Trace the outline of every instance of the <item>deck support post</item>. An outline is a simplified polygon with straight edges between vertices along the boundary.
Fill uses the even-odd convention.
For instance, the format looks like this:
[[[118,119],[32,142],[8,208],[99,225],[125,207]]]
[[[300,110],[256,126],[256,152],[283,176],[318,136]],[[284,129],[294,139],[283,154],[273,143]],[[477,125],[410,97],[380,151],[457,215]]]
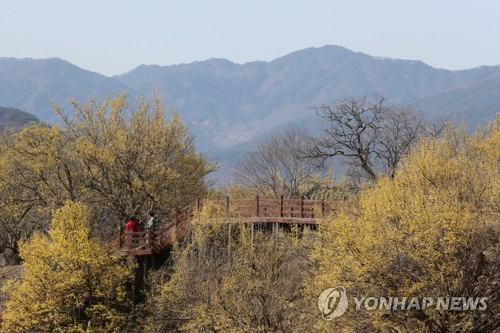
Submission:
[[[300,218],[304,218],[304,196],[301,196],[300,203]]]
[[[281,195],[280,198],[280,215],[278,216],[283,217],[283,203],[284,205],[283,195]]]
[[[254,239],[254,223],[251,223],[251,247],[253,251]]]
[[[146,291],[146,287],[147,273],[148,268],[147,267],[147,257],[144,258],[143,269],[143,287],[142,287],[144,292]]]
[[[121,226],[118,226],[118,250],[121,250],[122,246],[122,231]]]
[[[228,253],[229,259],[231,256],[231,252],[232,236],[232,225],[233,224],[229,223],[228,228]]]

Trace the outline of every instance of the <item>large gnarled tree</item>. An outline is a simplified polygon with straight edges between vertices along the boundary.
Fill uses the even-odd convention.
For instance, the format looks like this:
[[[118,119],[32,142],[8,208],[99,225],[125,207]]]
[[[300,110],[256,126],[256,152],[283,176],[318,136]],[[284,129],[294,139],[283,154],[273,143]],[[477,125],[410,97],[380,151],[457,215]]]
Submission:
[[[381,174],[386,173],[393,177],[400,161],[409,151],[412,146],[425,133],[435,134],[440,131],[440,127],[426,122],[420,113],[410,108],[402,107],[388,106],[385,97],[377,97],[373,100],[369,100],[365,97],[352,97],[341,100],[333,106],[325,104],[314,108],[316,112],[324,121],[324,125],[321,129],[321,136],[311,137],[310,146],[304,156],[314,161],[319,165],[324,164],[327,159],[341,155],[350,167],[348,173],[358,179],[365,179],[374,180]]]
[[[51,211],[62,206],[67,199],[83,202],[91,208],[96,226],[110,226],[106,230],[114,233],[118,225],[131,215],[146,218],[149,210],[154,209],[160,218],[164,218],[204,194],[206,188],[205,177],[215,167],[196,151],[194,140],[176,112],[168,112],[158,96],[151,102],[141,98],[130,104],[126,94],[121,95],[99,102],[91,98],[88,103],[73,102],[72,117],[65,116],[63,110],[54,106],[64,121],[61,127],[34,123],[17,133],[4,133],[0,139],[0,222],[4,232],[0,238],[0,250],[10,249],[16,258],[18,241],[27,239],[35,229],[49,229]]]
[[[122,94],[114,98],[98,103],[92,99],[84,104],[73,102],[74,117],[70,118],[63,116],[66,126],[63,130],[63,134],[67,141],[73,143],[73,148],[81,164],[88,190],[92,195],[92,200],[99,208],[101,213],[116,223],[133,215],[146,217],[149,210],[156,210],[161,219],[188,204],[203,194],[206,189],[205,176],[215,168],[210,164],[196,150],[193,136],[189,133],[176,112],[168,113],[157,94],[152,104],[144,99],[136,100],[130,108],[126,95]],[[56,106],[56,111],[62,115],[62,111]]]

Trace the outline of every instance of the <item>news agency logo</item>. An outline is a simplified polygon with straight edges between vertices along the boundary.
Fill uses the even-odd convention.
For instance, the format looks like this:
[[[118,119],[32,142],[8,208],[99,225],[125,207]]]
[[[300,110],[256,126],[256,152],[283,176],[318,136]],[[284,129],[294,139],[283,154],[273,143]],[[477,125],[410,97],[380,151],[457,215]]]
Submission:
[[[323,319],[330,321],[344,314],[347,309],[348,303],[346,289],[341,286],[333,288],[329,288],[323,291],[320,295],[318,301],[318,305],[319,309],[322,314]]]
[[[428,308],[432,307],[439,311],[482,311],[486,310],[488,306],[487,302],[489,297],[359,297],[353,296],[356,311],[364,310],[371,311],[375,310],[392,311],[424,311]],[[347,293],[345,287],[339,286],[334,288],[328,288],[321,293],[318,299],[318,307],[324,320],[331,321],[335,318],[342,316],[347,309],[348,305]]]

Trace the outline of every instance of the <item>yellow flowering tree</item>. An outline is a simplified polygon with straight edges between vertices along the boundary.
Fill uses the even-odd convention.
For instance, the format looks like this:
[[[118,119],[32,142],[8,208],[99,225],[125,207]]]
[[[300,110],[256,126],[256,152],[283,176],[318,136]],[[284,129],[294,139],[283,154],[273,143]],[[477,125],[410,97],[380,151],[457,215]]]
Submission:
[[[42,124],[32,124],[17,133],[4,132],[0,137],[0,221],[3,231],[0,237],[0,250],[10,249],[17,258],[18,250],[17,245],[18,241],[28,239],[34,230],[47,228],[50,223],[50,211],[63,205],[67,199],[82,200],[85,193],[82,184],[82,174],[76,171],[77,162],[75,160],[75,156],[68,147],[69,143],[65,142],[59,129]]]
[[[231,225],[225,224],[224,212],[205,205],[202,212],[193,223],[193,230],[190,238],[173,252],[173,272],[166,279],[155,280],[144,310],[148,314],[144,331],[152,332],[307,332],[312,314],[303,312],[306,307],[301,293],[304,277],[310,267],[307,252],[310,237],[296,238],[295,234],[257,230],[258,224],[253,231],[242,223]]]
[[[20,254],[23,260],[24,269],[20,281],[9,283],[5,288],[7,298],[6,309],[2,316],[1,331],[10,333],[31,331],[56,332],[121,332],[125,321],[125,313],[129,304],[125,287],[132,277],[131,269],[118,261],[104,250],[96,239],[91,237],[89,210],[81,203],[68,201],[63,207],[54,212],[50,231],[46,234],[38,232],[33,235],[32,239],[20,244]]]
[[[403,163],[393,179],[380,178],[375,185],[362,191],[360,197],[345,205],[321,230],[324,241],[313,252],[312,258],[317,264],[309,285],[309,296],[316,299],[321,291],[329,287],[344,286],[350,296],[365,297],[421,297],[488,297],[487,311],[438,311],[435,306],[419,311],[388,311],[384,307],[374,311],[356,311],[352,303],[344,315],[329,322],[323,320],[318,312],[316,330],[360,331],[424,332],[487,331],[491,330],[499,313],[494,311],[498,298],[498,248],[500,181],[500,117],[494,124],[471,135],[462,130],[448,130],[441,139],[424,139]]]
[[[204,195],[206,189],[205,176],[216,167],[196,151],[194,138],[183,124],[178,113],[167,111],[158,94],[152,102],[143,98],[132,102],[125,93],[98,103],[93,97],[86,103],[73,102],[73,114],[69,118],[59,107],[53,106],[63,119],[64,126],[50,126],[42,124],[33,124],[16,133],[7,132],[0,135],[0,222],[3,232],[0,236],[0,251],[8,249],[14,253],[13,262],[17,260],[17,242],[30,236],[34,229],[46,229],[50,222],[50,212],[62,206],[66,200],[83,202],[96,213],[93,221],[98,231],[105,236],[116,233],[116,228],[132,215],[136,215],[140,222],[144,222],[150,210],[154,210],[160,220]]]
[[[86,103],[73,102],[73,117],[67,117],[61,109],[55,106],[55,110],[61,115],[66,126],[61,130],[66,141],[72,143],[71,149],[77,156],[79,163],[73,167],[81,166],[85,181],[85,187],[91,195],[86,201],[99,208],[103,220],[116,226],[132,215],[146,219],[149,210],[155,210],[158,216],[162,218],[182,208],[204,194],[206,189],[205,176],[214,170],[215,165],[209,163],[196,150],[194,139],[182,122],[179,114],[174,111],[168,112],[157,93],[153,102],[143,98],[130,102],[126,93],[99,102],[92,98]]]

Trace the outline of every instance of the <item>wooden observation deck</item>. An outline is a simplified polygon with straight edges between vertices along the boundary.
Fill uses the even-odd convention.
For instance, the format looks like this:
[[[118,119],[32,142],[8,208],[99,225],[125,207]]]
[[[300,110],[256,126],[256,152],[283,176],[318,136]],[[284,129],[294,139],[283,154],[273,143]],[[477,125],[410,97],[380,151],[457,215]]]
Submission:
[[[120,231],[116,238],[118,249],[125,255],[141,255],[158,254],[172,246],[174,242],[179,240],[190,231],[190,220],[198,214],[205,205],[209,205],[221,215],[223,223],[235,223],[258,224],[267,223],[284,224],[315,225],[319,223],[319,218],[330,215],[334,209],[331,204],[326,204],[324,200],[311,200],[302,198],[294,199],[263,199],[256,196],[256,198],[231,200],[227,198],[223,200],[197,200],[184,208],[176,214],[160,224],[155,231],[125,232]]]

